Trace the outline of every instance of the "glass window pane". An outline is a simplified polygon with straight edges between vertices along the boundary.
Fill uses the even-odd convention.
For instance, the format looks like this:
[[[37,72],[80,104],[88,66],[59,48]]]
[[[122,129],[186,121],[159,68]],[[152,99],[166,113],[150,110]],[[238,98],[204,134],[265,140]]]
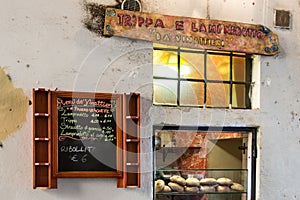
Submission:
[[[180,57],[181,55],[180,62],[180,74],[182,78],[197,79],[203,79],[204,75],[204,55],[202,54],[191,53],[181,52]]]
[[[229,84],[217,83],[208,83],[207,86],[207,106],[212,107],[229,107],[230,97],[230,86]]]
[[[230,52],[222,51],[215,51],[209,50],[206,52],[210,53],[223,54],[228,54],[229,56]]]
[[[213,186],[213,191],[207,192],[197,190],[192,196],[190,192],[179,192],[171,191],[167,193],[163,191],[154,190],[159,187],[153,187],[155,200],[208,200],[247,200],[247,194],[252,194],[255,183],[252,177],[255,176],[255,168],[256,166],[251,154],[256,145],[256,138],[252,132],[231,130],[226,132],[216,131],[198,131],[195,129],[202,127],[193,127],[195,130],[186,130],[175,127],[174,129],[164,130],[155,130],[154,136],[155,136],[153,149],[154,171],[154,180],[159,180],[162,184],[153,183],[157,186],[169,184],[171,176],[178,175],[184,178],[192,177],[200,180],[204,178],[213,178],[218,179],[222,177],[226,177],[236,184],[237,182],[242,190],[238,191],[230,190],[226,192],[217,191]]]
[[[222,169],[226,168],[233,169],[243,169],[247,168],[247,161],[248,163],[246,148],[244,152],[238,148],[248,143],[248,135],[238,132],[213,132],[207,135],[209,152],[207,158],[208,156],[208,167],[215,169]],[[237,174],[232,177],[236,179],[240,179],[243,178],[238,176],[242,174]],[[228,162],[222,162],[222,160],[226,161]]]
[[[246,56],[246,54],[245,53],[237,52],[233,52],[234,55],[239,55]]]
[[[177,52],[155,50],[153,53],[153,75],[157,77],[177,78],[178,76],[178,61]]]
[[[235,84],[233,84],[232,99],[232,106],[236,108],[238,107],[239,108],[246,108],[246,98],[245,100],[246,95],[245,92],[246,94],[246,89],[245,85]]]
[[[246,70],[245,58],[241,57],[233,57],[232,63],[233,71],[233,81],[238,81],[245,82],[246,80],[246,72],[245,68]]]
[[[155,143],[156,169],[167,169],[165,170],[176,169],[182,170],[187,169],[228,169],[247,169],[248,164],[247,149],[241,150],[238,148],[248,143],[248,138],[250,133],[244,132],[207,132],[187,131],[183,130],[179,131],[171,130],[157,130],[155,133]],[[231,177],[238,182],[244,182],[240,172]],[[185,148],[179,148],[174,151],[170,151],[167,155],[163,150],[170,147],[187,147]]]
[[[204,83],[200,82],[192,82],[182,81],[180,85],[180,105],[191,106],[203,106],[204,102]]]
[[[204,53],[204,50],[202,49],[194,49],[182,47],[180,47],[180,51],[182,52],[187,51],[191,51],[195,53]]]
[[[249,96],[245,94],[248,86],[244,84],[248,79],[247,61],[245,53],[230,52],[208,51],[185,48],[179,48],[175,46],[170,46],[158,44],[153,44],[154,48],[158,48],[153,50],[153,66],[154,86],[154,103],[164,105],[202,106],[203,106],[205,102],[207,107],[223,107],[228,108],[232,103],[232,108],[249,108]],[[177,91],[178,83],[178,78],[181,78],[180,87],[180,91]],[[232,87],[232,95],[230,92],[230,82],[234,80]],[[205,79],[207,82],[207,87],[205,91],[204,83]],[[203,99],[206,95],[206,101]],[[229,101],[232,97],[232,102]]]
[[[156,79],[152,80],[154,81],[154,104],[173,105],[177,105],[177,81],[171,80],[163,80]]]
[[[208,80],[230,80],[230,58],[229,56],[213,55],[207,55],[207,72],[206,70]]]

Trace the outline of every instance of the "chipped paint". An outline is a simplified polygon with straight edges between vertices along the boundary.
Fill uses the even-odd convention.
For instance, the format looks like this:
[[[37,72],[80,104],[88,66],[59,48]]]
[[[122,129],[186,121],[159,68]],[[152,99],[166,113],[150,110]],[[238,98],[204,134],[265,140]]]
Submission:
[[[28,104],[29,100],[27,96],[26,96],[21,88],[15,88],[12,83],[9,77],[5,72],[5,68],[0,67],[0,83],[1,87],[0,88],[0,120],[1,124],[0,129],[0,141],[4,140],[23,125],[21,124],[26,121],[26,113],[30,104]]]

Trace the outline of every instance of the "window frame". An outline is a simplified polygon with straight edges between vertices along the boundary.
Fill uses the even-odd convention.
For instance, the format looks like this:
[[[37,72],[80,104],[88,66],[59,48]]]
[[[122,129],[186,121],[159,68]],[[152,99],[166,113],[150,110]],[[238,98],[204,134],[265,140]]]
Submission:
[[[154,184],[155,170],[156,170],[155,153],[156,149],[155,148],[155,131],[161,130],[174,131],[179,130],[190,131],[194,131],[217,132],[247,132],[252,134],[251,139],[251,147],[247,148],[252,152],[250,152],[251,156],[251,169],[252,170],[246,169],[249,170],[248,175],[248,180],[250,181],[250,185],[247,186],[251,189],[249,190],[247,195],[247,199],[254,200],[256,199],[257,183],[257,165],[258,149],[257,144],[258,146],[258,137],[259,127],[243,127],[221,126],[189,126],[167,125],[154,125],[152,131],[153,132],[152,137],[153,161],[152,159],[153,169],[153,173],[152,174],[153,178],[153,182]],[[153,185],[153,199],[155,199],[155,190]]]
[[[210,50],[194,49],[190,49],[178,47],[160,47],[153,46],[153,51],[168,51],[177,53],[177,78],[172,78],[160,76],[155,76],[153,73],[153,80],[170,80],[177,81],[177,94],[176,92],[177,99],[176,104],[160,103],[155,103],[154,98],[153,99],[153,104],[156,106],[181,107],[211,108],[234,109],[252,109],[251,98],[252,100],[251,91],[252,85],[253,55],[244,53],[236,52],[230,52]],[[204,70],[204,74],[203,79],[191,78],[185,78],[181,77],[181,68],[180,70],[181,62],[181,53],[188,53],[203,54],[204,58],[204,62],[203,64]],[[229,65],[230,69],[229,70],[230,74],[229,80],[211,80],[207,78],[207,59],[208,55],[228,56],[230,61]],[[181,93],[181,82],[193,82],[198,83],[200,82],[204,84],[204,92],[203,96],[204,100],[203,105],[182,105],[180,97]],[[207,106],[207,88],[210,83],[224,84],[229,85],[229,102],[228,106]],[[245,58],[245,81],[233,81],[233,57],[241,58]],[[245,86],[245,107],[232,106],[233,104],[233,85],[240,85]],[[153,95],[155,95],[153,90]]]

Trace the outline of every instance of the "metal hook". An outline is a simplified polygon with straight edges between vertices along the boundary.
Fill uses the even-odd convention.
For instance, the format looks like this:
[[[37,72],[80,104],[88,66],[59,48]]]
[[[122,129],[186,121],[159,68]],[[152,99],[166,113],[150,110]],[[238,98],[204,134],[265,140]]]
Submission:
[[[238,149],[244,152],[243,153],[244,155],[246,151],[248,147],[247,147],[245,143],[243,143],[243,146],[239,146]]]

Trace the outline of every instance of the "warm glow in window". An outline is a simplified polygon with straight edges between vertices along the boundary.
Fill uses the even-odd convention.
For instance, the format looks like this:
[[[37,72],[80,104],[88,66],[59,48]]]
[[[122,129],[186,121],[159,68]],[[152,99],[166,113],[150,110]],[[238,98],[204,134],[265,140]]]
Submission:
[[[239,53],[222,52],[187,49],[182,49],[175,47],[170,47],[162,45],[154,45],[153,62],[154,90],[154,104],[159,105],[184,106],[209,107],[232,108],[251,108],[250,103],[249,92],[251,84],[251,62],[245,62],[251,58],[245,54]]]

